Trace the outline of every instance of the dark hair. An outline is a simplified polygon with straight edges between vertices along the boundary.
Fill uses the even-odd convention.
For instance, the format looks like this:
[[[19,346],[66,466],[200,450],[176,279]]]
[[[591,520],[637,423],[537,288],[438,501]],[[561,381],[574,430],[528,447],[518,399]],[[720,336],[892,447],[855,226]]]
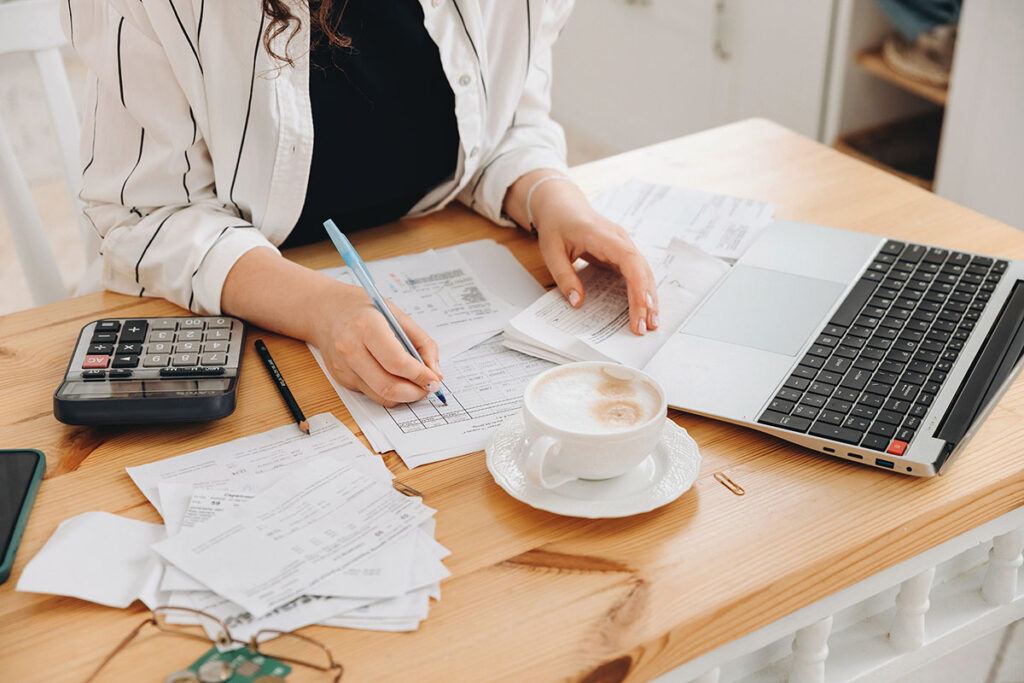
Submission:
[[[271,56],[290,65],[293,61],[288,54],[288,47],[301,26],[301,20],[294,15],[285,0],[262,0],[263,11],[269,22],[263,35],[264,46]],[[351,38],[340,32],[341,17],[349,0],[306,0],[309,7],[311,41],[325,39],[334,46],[344,48],[351,48]],[[284,54],[277,53],[272,47],[272,42],[285,32],[289,32]],[[335,7],[340,1],[340,8]]]

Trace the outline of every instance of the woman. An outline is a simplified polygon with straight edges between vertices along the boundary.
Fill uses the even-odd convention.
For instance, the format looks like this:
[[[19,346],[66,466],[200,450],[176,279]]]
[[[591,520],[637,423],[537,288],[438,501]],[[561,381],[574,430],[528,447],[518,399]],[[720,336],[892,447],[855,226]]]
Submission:
[[[360,288],[342,284],[282,258],[277,248],[323,239],[322,221],[330,216],[347,231],[435,211],[456,198],[499,225],[534,227],[544,259],[562,293],[573,306],[581,306],[586,295],[571,265],[580,255],[619,270],[628,285],[631,329],[638,335],[658,326],[653,274],[624,231],[597,214],[565,175],[563,131],[549,118],[552,45],[571,9],[572,0],[173,0],[66,0],[61,9],[66,34],[95,75],[84,131],[83,203],[85,220],[101,241],[93,270],[104,287],[125,293],[163,297],[200,314],[227,313],[319,346],[338,381],[384,404],[416,400],[437,389],[440,377],[436,345],[406,314],[395,313],[426,362],[422,365],[404,351]]]

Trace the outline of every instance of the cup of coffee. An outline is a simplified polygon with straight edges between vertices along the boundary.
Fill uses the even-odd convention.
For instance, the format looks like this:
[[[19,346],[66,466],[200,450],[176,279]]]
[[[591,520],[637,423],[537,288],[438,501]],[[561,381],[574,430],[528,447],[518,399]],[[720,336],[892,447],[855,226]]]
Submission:
[[[643,372],[609,362],[579,362],[552,368],[534,378],[526,388],[522,412],[527,440],[523,466],[528,479],[537,486],[550,489],[576,479],[599,480],[620,476],[637,466],[654,451],[661,438],[667,407],[665,393],[657,382]]]

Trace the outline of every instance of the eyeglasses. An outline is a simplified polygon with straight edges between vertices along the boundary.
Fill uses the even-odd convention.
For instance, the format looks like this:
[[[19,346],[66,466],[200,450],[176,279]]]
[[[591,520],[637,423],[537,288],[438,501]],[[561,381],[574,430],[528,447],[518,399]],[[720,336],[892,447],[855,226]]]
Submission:
[[[107,655],[85,682],[91,683],[117,655],[126,649],[147,626],[153,626],[161,633],[209,643],[223,649],[233,645],[245,647],[252,652],[284,662],[320,671],[330,675],[330,683],[339,683],[343,674],[343,666],[335,662],[327,646],[314,639],[292,632],[264,629],[256,632],[248,642],[234,638],[226,624],[218,618],[203,611],[184,607],[161,606],[152,609],[149,617],[137,626]],[[215,639],[188,629],[197,625],[202,626],[207,633],[217,633]]]

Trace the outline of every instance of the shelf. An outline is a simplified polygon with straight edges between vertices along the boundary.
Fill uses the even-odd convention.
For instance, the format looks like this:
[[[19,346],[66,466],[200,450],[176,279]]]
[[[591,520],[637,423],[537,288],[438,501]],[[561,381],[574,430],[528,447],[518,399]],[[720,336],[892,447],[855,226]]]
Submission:
[[[864,70],[881,79],[895,86],[941,106],[945,106],[947,99],[947,88],[933,86],[910,79],[892,70],[885,62],[882,57],[879,49],[863,51],[857,54],[856,61]]]
[[[842,135],[834,143],[835,149],[904,179],[925,189],[932,190],[942,119],[942,109],[921,115]]]

